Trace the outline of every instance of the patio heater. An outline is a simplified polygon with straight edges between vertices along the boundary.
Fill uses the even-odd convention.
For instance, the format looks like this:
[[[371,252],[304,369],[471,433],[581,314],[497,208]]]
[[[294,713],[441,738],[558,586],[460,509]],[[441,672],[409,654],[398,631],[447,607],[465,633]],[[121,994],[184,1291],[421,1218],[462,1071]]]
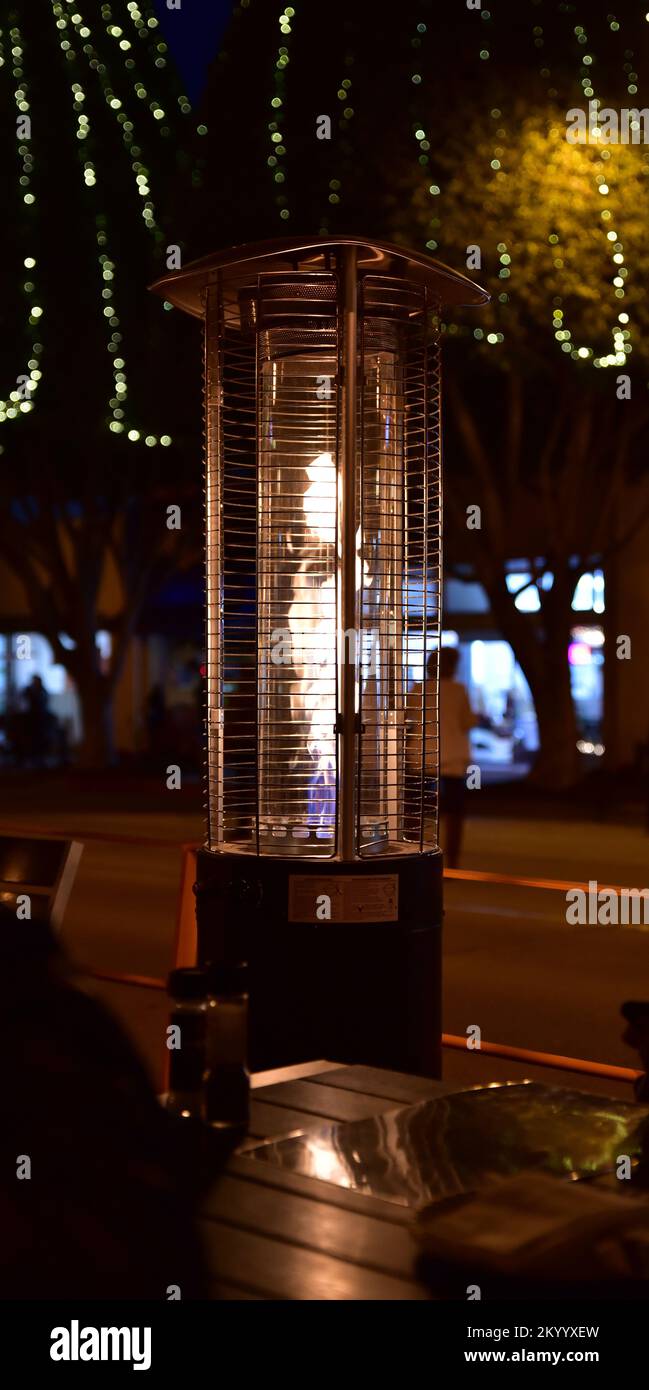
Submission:
[[[322,1057],[436,1076],[440,1072],[442,857],[437,841],[438,686],[425,669],[440,640],[441,526],[439,315],[443,304],[481,304],[489,298],[477,285],[423,255],[353,237],[300,242],[280,240],[218,252],[158,281],[153,288],[168,301],[205,321],[207,596],[207,845],[198,855],[196,893],[199,960],[249,960],[251,1065],[264,1068]]]

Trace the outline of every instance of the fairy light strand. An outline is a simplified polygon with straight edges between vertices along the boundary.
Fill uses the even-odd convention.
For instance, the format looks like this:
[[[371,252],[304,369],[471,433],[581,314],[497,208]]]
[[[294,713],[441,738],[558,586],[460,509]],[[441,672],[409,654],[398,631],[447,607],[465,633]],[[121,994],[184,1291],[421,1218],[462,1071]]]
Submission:
[[[95,212],[95,220],[101,288],[100,293],[102,315],[110,332],[107,348],[112,358],[113,392],[108,403],[111,415],[107,426],[112,433],[124,436],[133,443],[142,440],[149,447],[160,445],[166,447],[173,442],[170,435],[143,431],[127,419],[125,408],[128,396],[128,385],[120,317],[115,303],[117,283],[117,269],[114,257],[110,253],[106,215]],[[72,15],[67,16],[58,0],[52,0],[52,10],[57,29],[66,36],[59,42],[67,58],[78,64],[79,55],[68,35],[84,40],[83,51],[90,67],[98,74],[105,102],[115,114],[121,114],[121,100],[115,97],[105,65],[91,41],[91,31],[76,6]],[[79,81],[71,85],[72,106],[77,125],[76,135],[80,145],[78,152],[85,186],[92,194],[97,186],[97,168],[89,154],[92,149],[91,121],[84,109],[86,94]],[[133,163],[140,168],[135,174],[138,191],[147,199],[142,214],[148,230],[161,235],[154,218],[152,201],[148,197],[149,185],[140,181],[147,176],[136,158]],[[141,154],[140,147],[133,144],[133,129],[123,131],[123,139],[133,157]]]
[[[280,127],[274,113],[268,124],[268,128],[272,152],[267,158],[267,165],[272,174],[274,184],[278,186],[274,199],[281,221],[287,221],[290,216],[288,196],[284,188],[286,181],[286,172],[283,162],[287,152],[283,134]],[[285,115],[285,71],[290,61],[288,45],[282,44],[278,49],[274,70],[273,93],[270,104],[272,112]],[[291,22],[296,12],[293,6],[286,6],[278,18],[281,36],[288,38],[292,32]]]
[[[337,126],[339,134],[344,137],[355,114],[354,108],[350,105],[352,82],[350,78],[346,77],[339,82],[337,89],[337,100],[345,105],[339,111]],[[327,191],[327,200],[330,207],[338,206],[342,203],[344,194],[342,177],[335,176],[328,180]],[[326,212],[321,219],[320,235],[329,235],[329,225],[328,218]]]
[[[420,167],[430,173],[430,154],[431,144],[424,120],[415,115],[412,119],[412,134],[419,150],[417,161]],[[423,20],[416,24],[415,32],[410,41],[410,46],[417,52],[422,49],[429,28]],[[414,60],[417,66],[410,74],[410,84],[420,96],[423,83],[423,75],[418,69],[421,65]],[[441,223],[441,218],[439,214],[439,205],[434,203],[434,212],[430,219],[430,225],[438,236]],[[439,183],[433,182],[428,185],[428,195],[436,200],[442,192]],[[433,235],[425,242],[426,250],[433,251],[438,250],[439,242]],[[420,109],[426,104],[421,102]],[[415,105],[414,98],[411,105]]]
[[[20,29],[14,25],[9,32],[10,55],[12,60],[11,77],[17,84],[13,93],[16,110],[16,136],[20,170],[19,187],[22,191],[22,202],[29,224],[28,238],[33,236],[33,222],[36,198],[31,185],[35,161],[31,145],[18,131],[20,117],[28,117],[30,112],[29,87],[23,70],[24,44]],[[39,341],[31,341],[31,352],[26,368],[16,376],[16,385],[8,394],[7,399],[0,399],[0,423],[18,419],[34,410],[33,397],[42,378],[39,359],[44,347]],[[39,304],[34,274],[37,262],[35,256],[28,254],[22,260],[27,275],[22,288],[28,299],[27,326],[33,330],[43,316],[43,307]],[[0,29],[0,68],[8,68],[4,44],[4,33]]]
[[[553,305],[553,323],[554,335],[562,351],[575,360],[590,361],[596,369],[624,365],[633,348],[629,314],[622,308],[618,314],[617,321],[611,328],[612,349],[609,353],[597,356],[592,348],[583,343],[576,345],[562,307],[562,297],[558,296]],[[593,173],[599,195],[604,199],[600,212],[599,223],[606,237],[608,254],[611,258],[613,272],[612,279],[614,297],[618,300],[624,299],[628,270],[624,262],[624,247],[616,229],[610,224],[618,219],[611,207],[611,199],[615,198],[614,173],[607,167],[612,157],[607,147],[603,146],[597,151],[598,157],[594,164]],[[587,51],[582,57],[580,83],[585,98],[599,106],[600,98],[596,95],[593,72],[594,55]],[[573,31],[578,45],[582,48],[588,47],[588,35],[583,25],[576,25]],[[559,245],[559,236],[553,233],[548,239],[554,248]],[[559,269],[563,263],[561,256],[554,256],[554,263]],[[593,127],[592,135],[595,141],[600,133],[599,127]],[[638,89],[633,83],[628,90],[634,94]],[[632,72],[631,64],[627,63],[624,68]]]

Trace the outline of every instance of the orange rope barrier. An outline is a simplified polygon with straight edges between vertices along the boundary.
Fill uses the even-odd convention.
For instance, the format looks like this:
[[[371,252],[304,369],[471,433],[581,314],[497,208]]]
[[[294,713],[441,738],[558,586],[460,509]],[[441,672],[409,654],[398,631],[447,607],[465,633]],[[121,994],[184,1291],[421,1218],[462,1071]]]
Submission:
[[[569,1071],[632,1083],[642,1072],[630,1068],[530,1050],[482,1041],[479,1049],[467,1049],[467,1038],[454,1035],[442,1034],[442,1044],[448,1048],[495,1056],[514,1061],[525,1062],[531,1065]]]
[[[632,1083],[643,1074],[640,1070],[582,1059],[530,1050],[503,1044],[497,1044],[481,1041],[481,1048],[467,1049],[467,1038],[443,1033],[442,1045],[451,1049],[472,1052],[536,1066],[590,1075],[606,1079]],[[166,989],[165,981],[158,978],[112,972],[86,970],[84,973],[92,978],[112,983],[162,990]]]
[[[571,890],[578,889],[588,893],[589,887],[588,882],[581,882],[539,879],[511,876],[482,871],[460,870],[444,868],[444,878],[470,881],[536,888],[547,890],[565,892]],[[597,883],[598,890],[612,891],[619,893],[625,891],[621,886],[603,884]]]
[[[179,848],[183,853],[183,859],[175,952],[176,964],[188,954],[183,918],[187,918],[189,898],[188,887],[189,852],[199,848],[199,842],[186,842],[164,837],[109,835],[99,831],[50,829],[46,827],[24,826],[16,827],[0,822],[0,832],[16,835],[44,835],[56,838],[87,840],[98,842],[142,846]],[[482,1041],[479,1049],[467,1049],[467,1038],[443,1033],[442,1045],[451,1049],[472,1051],[537,1066],[568,1071],[631,1083],[643,1073],[634,1069]],[[564,892],[576,889],[588,892],[590,884],[505,875],[484,871],[444,868],[444,877],[452,880],[498,884]],[[159,978],[116,972],[85,970],[86,976],[107,982],[165,991],[166,982]],[[598,890],[623,892],[620,886],[598,884]]]
[[[201,848],[201,842],[185,842],[170,837],[138,836],[123,834],[107,834],[103,832],[80,829],[52,829],[47,827],[27,825],[18,827],[0,821],[0,834],[9,834],[17,836],[45,836],[61,839],[73,839],[103,843],[155,847],[172,847],[184,850]],[[588,893],[589,884],[585,882],[540,879],[507,875],[485,871],[444,868],[444,877],[453,880],[498,884],[564,892],[578,888]],[[598,890],[613,891],[620,894],[624,890],[620,885],[598,884]]]
[[[161,990],[166,990],[166,982],[160,978],[113,972],[101,971],[86,969],[82,969],[82,973],[91,978],[108,982]]]
[[[17,826],[0,821],[0,835],[9,835],[21,838],[27,838],[43,836],[54,839],[75,839],[83,841],[93,841],[102,843],[157,847],[172,847],[182,849],[200,847],[201,842],[187,842],[169,837],[139,836],[124,834],[107,834],[103,832],[84,829],[66,829],[27,825]]]

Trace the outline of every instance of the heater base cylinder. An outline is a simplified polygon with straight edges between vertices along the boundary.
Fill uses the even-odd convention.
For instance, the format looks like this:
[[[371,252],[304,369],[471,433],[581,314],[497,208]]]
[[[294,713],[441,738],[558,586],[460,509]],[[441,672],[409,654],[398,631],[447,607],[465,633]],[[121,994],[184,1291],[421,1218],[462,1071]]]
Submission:
[[[320,1058],[345,1064],[363,1064],[433,1077],[441,1076],[441,976],[442,852],[348,862],[285,859],[203,851],[198,854],[196,893],[199,961],[248,959],[250,986],[250,1067],[256,1071]]]

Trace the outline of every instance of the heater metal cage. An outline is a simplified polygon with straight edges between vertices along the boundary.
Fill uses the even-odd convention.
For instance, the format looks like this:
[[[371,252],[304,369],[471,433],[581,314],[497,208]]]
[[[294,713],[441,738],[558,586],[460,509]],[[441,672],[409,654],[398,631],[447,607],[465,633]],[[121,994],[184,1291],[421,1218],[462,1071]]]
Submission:
[[[207,771],[208,849],[296,859],[353,859],[416,854],[436,848],[439,770],[437,657],[441,622],[440,311],[442,302],[478,303],[487,297],[471,282],[422,256],[350,238],[313,244],[269,243],[207,259],[155,286],[166,297],[205,318],[207,593]]]
[[[439,644],[441,531],[438,331],[431,318],[438,309],[425,288],[393,277],[366,275],[360,283],[356,324],[355,455],[345,455],[345,393],[350,391],[342,277],[333,273],[279,273],[263,274],[232,303],[213,285],[207,296],[208,700],[208,793],[210,846],[292,856],[339,857],[348,829],[353,831],[353,855],[418,851],[437,842],[437,672],[425,670],[426,655]],[[353,622],[343,613],[342,578],[344,553],[354,568]],[[346,729],[343,696],[345,668],[351,669],[354,692],[353,726]],[[343,801],[341,767],[345,754],[353,767],[352,798]],[[344,508],[344,472],[352,473],[353,505]]]

